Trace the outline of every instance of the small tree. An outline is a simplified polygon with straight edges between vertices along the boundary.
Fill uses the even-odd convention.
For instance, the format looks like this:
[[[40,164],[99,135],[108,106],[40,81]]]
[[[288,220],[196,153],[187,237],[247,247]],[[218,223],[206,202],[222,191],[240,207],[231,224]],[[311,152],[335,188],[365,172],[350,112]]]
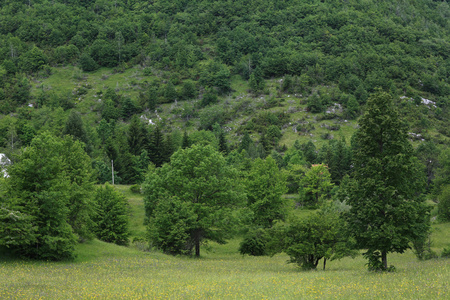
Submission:
[[[114,243],[120,245],[127,245],[129,236],[128,225],[129,221],[128,212],[128,203],[124,196],[107,183],[104,188],[100,187],[96,191],[94,199],[95,203],[95,213],[93,219],[95,223],[95,233],[98,238],[106,242]]]
[[[80,113],[76,112],[77,111],[72,110],[66,122],[63,132],[63,134],[70,135],[77,140],[78,140],[86,144],[88,140],[86,131],[84,127],[82,119]]]
[[[281,196],[287,192],[286,181],[284,175],[279,169],[274,159],[270,156],[263,160],[259,158],[254,161],[252,168],[247,177],[246,185],[248,204],[253,213],[253,223],[257,226],[261,226],[266,228],[271,227],[276,220],[283,220],[286,218],[288,210],[288,205],[286,200]]]
[[[314,165],[306,172],[304,177],[302,178],[299,190],[300,198],[300,204],[308,206],[313,206],[320,205],[322,201],[323,197],[327,196],[331,190],[333,186],[331,182],[331,176],[326,166],[322,164],[317,164],[319,165]]]
[[[450,221],[450,185],[445,185],[442,189],[441,193],[438,197],[438,216],[440,220],[445,221]]]
[[[336,212],[325,207],[319,211],[314,213],[303,219],[295,219],[283,227],[275,228],[271,234],[272,238],[269,242],[268,247],[270,252],[284,252],[290,256],[290,260],[288,262],[296,264],[303,269],[316,269],[321,259],[323,258],[323,269],[325,270],[327,259],[339,259],[346,256],[356,256],[357,252],[352,249],[352,240],[346,235],[345,224]]]
[[[81,54],[78,63],[80,67],[83,71],[88,72],[95,71],[99,67],[97,63],[95,61],[89,54],[89,53],[84,52],[86,53]]]

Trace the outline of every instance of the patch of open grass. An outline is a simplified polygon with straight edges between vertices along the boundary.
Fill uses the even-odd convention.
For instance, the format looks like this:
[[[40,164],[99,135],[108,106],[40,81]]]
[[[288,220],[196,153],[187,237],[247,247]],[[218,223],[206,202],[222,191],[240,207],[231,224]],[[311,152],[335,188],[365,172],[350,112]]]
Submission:
[[[144,223],[145,215],[145,211],[143,199],[143,194],[140,194],[131,192],[129,185],[113,185],[117,190],[121,191],[128,200],[129,205],[130,209],[129,213],[130,219],[129,227],[130,231],[131,240],[136,237],[144,238],[146,233],[146,229]]]
[[[250,257],[237,254],[238,240],[233,240],[230,244],[224,245],[211,244],[210,252],[203,251],[200,259],[167,256],[159,253],[144,253],[128,248],[95,241],[78,246],[78,258],[75,262],[63,263],[18,261],[8,262],[0,262],[0,299],[32,299],[36,298],[55,299],[151,299],[325,299],[448,299],[449,293],[450,265],[447,260],[434,260],[418,262],[410,251],[402,255],[393,254],[388,256],[389,264],[396,265],[397,271],[392,273],[372,273],[367,271],[364,265],[366,261],[361,257],[329,262],[326,271],[301,271],[293,264],[286,264],[287,256],[279,255],[272,257]]]
[[[156,252],[142,252],[133,247],[125,247],[94,240],[77,246],[76,252],[77,258],[71,262],[42,262],[18,260],[4,255],[0,250],[0,299],[184,299],[447,299],[450,295],[450,265],[449,260],[441,259],[418,261],[412,252],[408,251],[404,254],[388,254],[388,264],[396,266],[396,271],[392,273],[376,273],[368,272],[365,265],[366,261],[360,256],[355,259],[346,258],[339,261],[327,262],[327,270],[302,271],[295,265],[286,263],[288,256],[281,254],[271,257],[257,257],[243,256],[238,253],[240,239],[234,239],[223,245],[212,243],[201,248],[201,258],[175,257]],[[130,193],[129,186],[116,186],[129,200],[131,207],[133,235],[140,236],[145,230],[143,224],[143,204],[142,195]],[[443,247],[449,247],[450,223],[434,225],[433,238],[435,250],[440,253]],[[295,211],[299,218],[311,214],[311,210],[300,209]]]

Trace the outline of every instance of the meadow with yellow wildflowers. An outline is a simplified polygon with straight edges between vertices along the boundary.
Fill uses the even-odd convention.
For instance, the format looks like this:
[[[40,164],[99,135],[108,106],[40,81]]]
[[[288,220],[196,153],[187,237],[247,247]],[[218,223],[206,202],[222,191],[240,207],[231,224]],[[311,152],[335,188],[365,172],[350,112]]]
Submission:
[[[293,264],[287,264],[288,256],[260,257],[241,256],[238,252],[240,239],[235,239],[226,245],[210,244],[208,251],[204,251],[201,258],[174,257],[155,252],[143,252],[132,246],[126,247],[106,243],[96,240],[78,245],[76,261],[66,262],[50,262],[18,260],[0,255],[0,299],[450,299],[450,260],[442,258],[419,262],[411,251],[401,254],[393,254],[389,256],[389,262],[396,266],[396,271],[379,273],[366,271],[365,261],[361,256],[354,259],[348,258],[327,263],[327,271],[302,271]],[[433,235],[434,249],[439,254],[443,247],[450,247],[450,223],[434,225]],[[135,196],[132,201],[139,204],[139,199]]]

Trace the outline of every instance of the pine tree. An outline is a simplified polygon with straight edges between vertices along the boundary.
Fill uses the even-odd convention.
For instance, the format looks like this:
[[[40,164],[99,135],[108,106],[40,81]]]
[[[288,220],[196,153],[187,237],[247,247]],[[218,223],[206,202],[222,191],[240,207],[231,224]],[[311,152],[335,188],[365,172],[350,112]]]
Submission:
[[[367,110],[359,122],[360,127],[354,137],[353,181],[349,186],[349,196],[348,203],[351,207],[347,217],[350,228],[360,248],[367,249],[364,255],[369,260],[368,265],[370,270],[388,270],[387,259],[387,254],[391,252],[402,253],[409,248],[410,242],[420,240],[427,236],[429,225],[429,212],[421,195],[424,184],[423,174],[413,154],[413,149],[407,138],[407,128],[401,120],[392,103],[392,98],[388,93],[378,92],[370,97],[367,103]]]
[[[240,153],[242,150],[246,150],[248,152],[250,145],[254,143],[253,142],[250,136],[247,131],[246,131],[240,143],[238,150]]]
[[[219,133],[219,143],[218,148],[219,152],[223,154],[223,155],[227,155],[229,151],[225,134],[224,130]]]
[[[144,141],[145,137],[144,133],[142,129],[142,124],[140,120],[137,115],[134,115],[131,120],[128,130],[127,138],[130,151],[133,155],[139,155],[144,148]]]
[[[182,145],[182,149],[185,149],[190,147],[190,142],[189,137],[186,131],[185,131],[183,135]]]
[[[166,102],[171,102],[175,101],[177,97],[177,93],[173,84],[170,80],[166,86],[164,93],[164,96],[166,100]]]
[[[120,245],[124,245],[128,244],[129,233],[128,228],[129,219],[128,214],[128,203],[125,197],[113,187],[106,183],[105,188],[99,187],[95,194],[95,204],[96,212],[94,216],[95,226],[95,233],[100,240]]]
[[[156,165],[154,166],[159,167],[163,164],[164,160],[164,136],[159,126],[156,126],[150,135],[149,154],[151,161]]]
[[[66,122],[63,132],[63,134],[71,135],[73,138],[87,144],[87,136],[80,113],[76,112],[77,111],[72,110]]]

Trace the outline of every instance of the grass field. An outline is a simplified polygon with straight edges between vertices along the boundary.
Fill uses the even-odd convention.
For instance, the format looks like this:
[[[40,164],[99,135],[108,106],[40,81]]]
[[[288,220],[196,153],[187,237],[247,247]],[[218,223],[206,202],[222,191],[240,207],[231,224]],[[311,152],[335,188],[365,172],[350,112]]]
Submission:
[[[207,251],[203,247],[201,259],[167,256],[157,252],[142,252],[133,247],[120,247],[95,240],[77,247],[77,259],[72,262],[38,262],[17,260],[0,255],[0,299],[450,299],[450,260],[440,259],[419,262],[411,251],[401,255],[395,254],[388,255],[388,263],[396,266],[396,273],[371,273],[366,270],[365,261],[362,257],[328,262],[326,271],[302,271],[294,265],[286,263],[288,256],[280,255],[272,257],[256,257],[242,256],[238,254],[239,239],[235,239],[226,245],[210,244]],[[129,192],[126,186],[119,187],[131,202],[132,226],[139,225],[132,233],[135,237],[143,234],[144,227],[138,224],[144,215],[138,212],[143,197]],[[450,247],[450,224],[434,225],[433,237],[435,249],[438,253],[445,247]]]

